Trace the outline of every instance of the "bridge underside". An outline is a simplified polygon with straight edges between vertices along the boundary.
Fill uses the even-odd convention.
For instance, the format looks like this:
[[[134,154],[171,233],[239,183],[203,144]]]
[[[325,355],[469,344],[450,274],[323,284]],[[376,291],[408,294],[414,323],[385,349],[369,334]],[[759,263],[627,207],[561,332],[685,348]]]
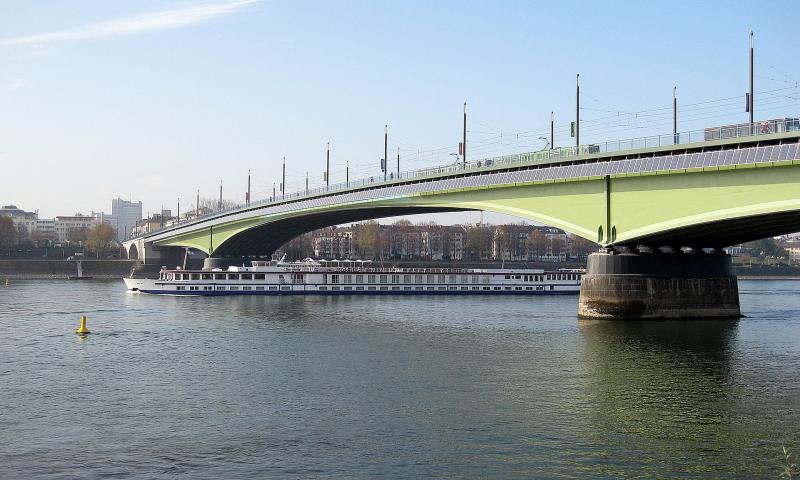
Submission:
[[[703,248],[708,247],[719,249],[729,246],[794,232],[800,230],[800,211],[789,211],[723,220],[715,222],[700,224],[649,235],[630,241],[629,246],[642,245],[654,247],[662,246]]]
[[[347,223],[393,216],[464,211],[469,209],[445,207],[432,208],[428,207],[377,207],[350,210],[346,211],[329,211],[309,214],[300,221],[295,218],[289,218],[262,225],[245,231],[231,238],[214,250],[214,256],[262,256],[271,255],[283,244],[300,235],[320,228]]]

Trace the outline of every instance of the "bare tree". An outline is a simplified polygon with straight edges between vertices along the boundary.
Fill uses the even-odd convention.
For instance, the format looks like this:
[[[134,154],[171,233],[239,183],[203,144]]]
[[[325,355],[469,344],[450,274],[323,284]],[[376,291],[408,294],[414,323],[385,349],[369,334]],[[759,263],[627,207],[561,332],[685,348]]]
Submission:
[[[596,243],[576,235],[569,235],[570,251],[570,255],[574,257],[583,257],[587,256],[591,253],[597,251],[599,245]]]
[[[14,242],[16,231],[13,220],[9,217],[5,216],[0,216],[0,248],[9,250],[9,255]]]
[[[90,249],[95,251],[97,258],[103,257],[108,244],[116,238],[116,231],[111,225],[104,223],[97,223],[88,232],[86,238],[87,245]]]
[[[547,241],[547,240],[544,234],[539,230],[535,228],[528,236],[526,240],[526,246],[529,257],[533,257],[538,261],[545,250]]]

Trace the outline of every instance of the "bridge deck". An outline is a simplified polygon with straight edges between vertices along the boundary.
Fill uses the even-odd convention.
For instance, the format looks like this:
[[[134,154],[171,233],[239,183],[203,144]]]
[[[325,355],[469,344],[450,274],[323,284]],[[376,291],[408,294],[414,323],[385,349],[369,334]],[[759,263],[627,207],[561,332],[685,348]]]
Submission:
[[[255,215],[269,215],[304,209],[387,198],[483,188],[497,188],[522,184],[550,183],[610,176],[654,174],[682,171],[695,171],[707,169],[721,169],[789,162],[800,158],[800,132],[745,137],[681,145],[674,145],[567,157],[555,162],[544,162],[534,159],[527,154],[501,157],[468,164],[466,168],[451,166],[418,171],[416,177],[370,182],[353,182],[349,189],[295,193],[280,200],[266,200],[215,213],[190,221],[168,226],[136,238],[158,240],[199,227],[237,220]]]

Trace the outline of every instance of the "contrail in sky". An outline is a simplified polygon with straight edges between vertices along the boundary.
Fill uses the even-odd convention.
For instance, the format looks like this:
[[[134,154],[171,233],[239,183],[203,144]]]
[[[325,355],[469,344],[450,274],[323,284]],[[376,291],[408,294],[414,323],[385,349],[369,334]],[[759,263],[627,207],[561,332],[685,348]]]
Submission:
[[[136,34],[159,30],[178,28],[195,24],[228,14],[262,0],[231,0],[223,2],[205,3],[177,9],[157,11],[136,15],[126,18],[95,23],[72,29],[5,39],[0,41],[0,46],[25,45],[37,45],[67,41],[94,39],[115,36]]]

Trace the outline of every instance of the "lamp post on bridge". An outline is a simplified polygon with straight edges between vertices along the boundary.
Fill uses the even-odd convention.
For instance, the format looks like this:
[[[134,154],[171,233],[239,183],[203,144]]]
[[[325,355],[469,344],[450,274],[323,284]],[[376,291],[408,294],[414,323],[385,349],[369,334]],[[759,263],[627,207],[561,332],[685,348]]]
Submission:
[[[679,144],[679,138],[677,130],[677,95],[676,91],[677,87],[675,85],[673,88],[673,136],[674,136],[673,140],[675,145]]]
[[[330,189],[329,188],[330,182],[330,145],[329,141],[326,145],[326,171],[325,175],[326,185],[326,190]],[[305,188],[308,190],[308,187]]]
[[[752,28],[749,33],[749,92],[746,109],[749,113],[749,122],[751,125],[751,133],[753,133],[754,113],[754,62],[753,33]]]
[[[554,147],[554,113],[555,112],[551,111],[550,120],[550,148],[553,149]]]
[[[388,125],[385,125],[384,146],[384,154],[383,158],[382,167],[384,175],[384,181],[388,180],[387,179],[388,163]]]
[[[282,180],[281,185],[282,199],[285,199],[286,187],[285,177],[286,175],[286,171],[285,156],[283,156],[282,173]]]
[[[580,75],[579,72],[576,76],[576,123],[575,128],[576,148],[576,152],[579,156],[580,152],[579,150],[580,144],[579,132],[580,122],[580,87],[579,85]]]
[[[467,105],[465,101],[463,104],[463,119],[462,142],[462,148],[461,150],[463,167],[466,168],[466,147],[467,117]]]

